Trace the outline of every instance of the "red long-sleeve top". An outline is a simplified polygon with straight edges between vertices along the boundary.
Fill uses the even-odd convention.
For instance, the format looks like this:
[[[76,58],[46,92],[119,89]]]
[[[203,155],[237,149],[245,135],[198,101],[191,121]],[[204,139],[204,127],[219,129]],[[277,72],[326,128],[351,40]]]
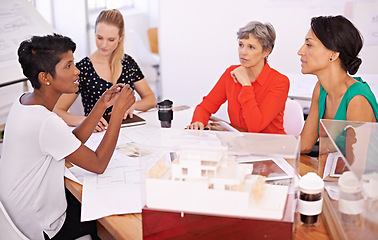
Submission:
[[[286,76],[271,68],[266,62],[263,70],[251,86],[242,86],[239,82],[235,83],[230,72],[241,65],[234,65],[228,68],[223,74],[208,95],[204,97],[202,102],[196,108],[193,115],[192,123],[198,121],[207,124],[211,114],[216,113],[221,105],[227,100],[228,102],[228,113],[231,124],[248,130],[248,132],[267,133],[286,134],[283,127],[283,117],[290,84],[289,80]]]

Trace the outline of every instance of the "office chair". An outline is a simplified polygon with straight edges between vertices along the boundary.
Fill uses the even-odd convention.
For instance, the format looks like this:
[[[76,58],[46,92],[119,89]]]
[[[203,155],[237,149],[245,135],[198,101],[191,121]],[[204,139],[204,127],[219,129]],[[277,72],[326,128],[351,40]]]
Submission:
[[[9,216],[2,203],[0,201],[0,240],[29,240],[15,225]],[[90,235],[85,235],[75,240],[90,240],[92,239]]]
[[[15,240],[28,240],[28,239],[15,225],[9,216],[4,207],[2,203],[0,201],[0,238],[6,240],[4,239]]]
[[[155,67],[155,66],[159,66],[160,62],[160,58],[158,54],[153,53],[144,43],[142,38],[134,29],[130,29],[128,33],[129,33],[133,40],[136,48],[136,52],[138,60],[143,64],[149,65]]]
[[[151,67],[153,68],[156,74],[155,75],[155,79],[149,81],[151,81],[156,86],[156,90],[155,94],[157,98],[159,102],[161,97],[161,92],[160,69],[160,56],[157,54],[152,52],[149,47],[147,47],[144,43],[142,38],[134,29],[130,29],[126,34],[130,37],[126,41],[128,45],[127,47],[129,50],[132,46],[135,50],[136,57],[138,64],[139,64]]]
[[[286,104],[284,114],[283,125],[285,132],[289,135],[293,135],[297,136],[301,133],[304,123],[304,119],[303,110],[300,104],[296,101],[289,98],[288,98],[286,102]]]
[[[151,52],[157,54],[159,53],[158,44],[158,30],[155,26],[154,28],[149,28],[147,31],[149,41]]]

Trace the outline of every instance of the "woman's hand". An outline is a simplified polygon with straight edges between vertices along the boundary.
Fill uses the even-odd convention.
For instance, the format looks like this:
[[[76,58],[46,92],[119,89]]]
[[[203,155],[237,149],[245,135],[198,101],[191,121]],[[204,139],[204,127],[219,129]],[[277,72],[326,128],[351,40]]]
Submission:
[[[116,84],[109,89],[103,93],[99,100],[100,102],[101,100],[105,107],[105,109],[106,109],[114,104],[114,102],[117,96],[120,92],[125,86],[124,84]]]
[[[114,102],[118,94],[119,96],[120,92],[125,86],[124,84],[116,84],[102,94],[102,95],[98,101],[98,102],[103,104],[101,105],[106,109],[114,104]],[[102,117],[101,117],[94,130],[94,132],[99,132],[103,131],[107,128],[108,124],[108,122]]]
[[[133,89],[127,84],[127,85],[123,87],[121,91],[115,98],[115,100],[113,108],[113,113],[114,115],[115,111],[121,111],[123,115],[125,114],[126,110],[128,110],[135,102],[135,98]]]
[[[187,125],[187,129],[200,130],[204,130],[205,125],[201,122],[197,121],[198,122],[195,122],[191,124],[188,126]]]
[[[248,73],[246,68],[242,66],[239,67],[235,69],[231,72],[231,76],[234,80],[236,84],[238,82],[243,86],[250,86],[251,84],[251,82],[248,76]]]
[[[126,119],[129,114],[130,118],[133,118],[133,113],[135,109],[136,105],[135,103],[128,109],[127,109],[125,113],[123,118]]]
[[[107,127],[108,126],[108,122],[102,117],[101,116],[100,120],[94,130],[94,132],[99,132],[104,131]]]
[[[113,109],[113,110],[110,114],[116,109],[117,109],[117,111],[125,112],[127,108],[128,109],[134,104],[135,100],[134,92],[130,86],[128,85],[120,84],[116,84],[109,89],[102,95],[100,99],[103,103],[106,109],[114,104]],[[107,128],[109,123],[102,117],[101,116],[100,120],[95,128],[94,132],[99,132],[103,131]],[[124,118],[126,118],[128,113],[124,113]]]

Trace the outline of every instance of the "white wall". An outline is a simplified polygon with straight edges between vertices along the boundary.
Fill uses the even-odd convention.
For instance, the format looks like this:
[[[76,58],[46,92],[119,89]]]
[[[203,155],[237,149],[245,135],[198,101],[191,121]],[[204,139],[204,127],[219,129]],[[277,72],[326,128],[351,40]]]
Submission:
[[[87,29],[86,1],[82,0],[63,0],[65,1],[57,0],[52,0],[53,20],[55,29],[59,33],[63,35],[68,36],[76,43],[77,47],[74,55],[76,60],[79,60],[85,56],[86,56],[89,50],[88,46]]]
[[[365,25],[371,18],[378,15],[378,0],[316,0],[312,1],[304,0],[262,0],[258,1],[248,0],[136,0],[137,9],[123,13],[125,20],[126,29],[135,29],[141,36],[146,46],[147,40],[146,32],[148,27],[159,26],[159,48],[161,59],[161,73],[163,84],[163,98],[169,98],[174,101],[174,105],[187,105],[194,106],[200,102],[203,96],[207,94],[227,67],[233,64],[238,64],[236,31],[252,19],[264,22],[271,22],[277,31],[277,39],[275,48],[269,59],[270,65],[290,77],[292,81],[292,89],[297,92],[306,87],[306,94],[310,94],[314,79],[311,75],[301,76],[299,59],[296,53],[303,42],[305,34],[308,30],[311,16],[345,14],[351,19],[364,35],[378,29],[377,24]],[[47,20],[60,33],[69,36],[78,44],[74,59],[78,60],[94,51],[93,28],[89,32],[89,39],[86,31],[87,27],[86,14],[86,0],[36,0],[36,8],[41,9],[53,9],[52,13],[42,14]],[[372,79],[377,79],[378,70],[377,65],[378,45],[365,40],[366,44],[361,53],[363,63],[359,72]],[[125,52],[136,58],[135,42],[131,41],[129,36],[126,36]],[[141,66],[148,80],[154,77],[155,71],[147,66]],[[219,117],[227,119],[225,108]],[[295,88],[294,81],[300,81],[301,86]],[[5,89],[0,91],[0,95],[4,95]],[[0,110],[5,114],[4,110],[0,105]],[[17,91],[21,91],[22,86],[19,86]],[[0,124],[5,120],[0,117]],[[94,19],[88,20],[94,24]],[[18,92],[13,95],[18,96]]]
[[[53,30],[49,24],[35,11],[31,4],[25,0],[0,0],[0,8],[2,12],[0,19],[0,84],[4,84],[25,78],[18,60],[17,50],[22,41],[29,38],[33,35],[42,35],[53,32]],[[0,88],[0,125],[4,124],[7,118],[10,108],[13,103],[24,91],[24,83],[18,83],[6,86]]]
[[[75,59],[78,60],[93,53],[96,49],[94,37],[94,28],[95,20],[98,14],[87,12],[87,4],[85,0],[67,0],[63,1],[57,0],[51,0],[52,2],[51,7],[53,11],[53,18],[51,21],[58,33],[71,37],[77,45],[77,49],[75,52]],[[126,34],[130,29],[136,30],[141,36],[145,44],[148,44],[147,33],[147,29],[152,26],[156,26],[157,10],[154,6],[157,6],[158,0],[135,0],[135,8],[123,11],[121,9],[125,22],[125,30]],[[127,35],[125,48],[134,56],[135,55],[135,50],[127,45]],[[37,4],[45,6],[43,2],[47,0],[37,0]],[[44,15],[48,18],[48,13]],[[47,9],[42,7],[39,9]]]
[[[301,77],[299,58],[296,53],[304,42],[304,38],[310,26],[311,16],[344,14],[351,15],[351,19],[363,34],[367,32],[364,24],[367,12],[375,13],[378,17],[378,1],[356,1],[346,4],[347,1],[331,1],[319,0],[315,1],[295,0],[272,0],[266,1],[232,0],[160,0],[159,39],[159,49],[161,57],[161,71],[163,82],[163,98],[170,98],[176,106],[184,104],[194,106],[200,102],[203,96],[207,94],[228,66],[239,63],[237,49],[236,32],[248,22],[254,20],[272,23],[276,30],[277,36],[275,48],[269,58],[269,63],[272,67],[285,74],[292,75],[296,78]],[[377,62],[378,46],[365,46],[361,54],[363,62],[359,73],[378,74]],[[313,80],[309,75],[305,79],[309,80],[309,88],[312,88]],[[220,117],[225,118],[224,109]]]

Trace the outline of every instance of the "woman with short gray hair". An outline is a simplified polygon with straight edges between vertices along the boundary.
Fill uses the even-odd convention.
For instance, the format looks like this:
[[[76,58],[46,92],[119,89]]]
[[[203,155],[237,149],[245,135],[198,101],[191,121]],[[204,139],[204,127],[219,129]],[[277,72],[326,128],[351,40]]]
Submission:
[[[237,33],[238,40],[243,39],[248,39],[251,33],[254,37],[258,39],[258,40],[262,46],[263,51],[267,49],[270,49],[270,53],[271,53],[274,47],[276,36],[276,35],[275,31],[273,27],[270,23],[266,23],[264,24],[260,22],[257,21],[253,21],[248,23],[245,27],[240,28],[238,32]]]
[[[216,113],[221,105],[228,100],[228,113],[231,124],[240,128],[248,130],[248,132],[286,134],[283,125],[283,115],[288,94],[289,88],[289,80],[286,76],[271,68],[267,62],[267,59],[274,47],[276,34],[272,24],[253,21],[238,30],[237,34],[239,45],[238,49],[240,65],[233,65],[226,70],[210,92],[196,108],[193,115],[192,121],[188,128],[203,130],[207,124],[211,114]]]

